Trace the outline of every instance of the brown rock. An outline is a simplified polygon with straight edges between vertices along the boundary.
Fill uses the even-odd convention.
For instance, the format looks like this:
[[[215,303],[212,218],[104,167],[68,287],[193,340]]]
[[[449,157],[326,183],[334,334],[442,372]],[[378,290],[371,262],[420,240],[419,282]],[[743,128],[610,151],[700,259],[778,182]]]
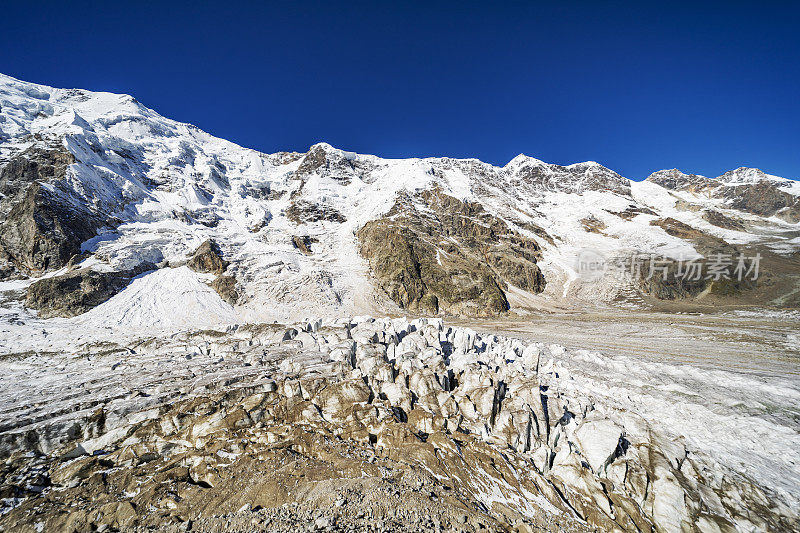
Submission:
[[[367,259],[380,287],[402,308],[426,314],[452,313],[473,316],[492,316],[506,311],[510,307],[504,291],[510,284],[535,293],[544,290],[545,280],[536,264],[541,250],[536,242],[513,231],[502,221],[489,214],[477,203],[463,202],[434,189],[423,192],[412,198],[407,196],[400,197],[385,218],[368,222],[358,233],[361,254]],[[424,212],[416,207],[420,202],[427,208]]]
[[[193,270],[202,273],[212,273],[218,275],[222,274],[227,267],[229,263],[223,259],[221,250],[216,242],[212,240],[205,240],[197,249],[189,260],[187,266]]]
[[[28,287],[26,295],[25,305],[30,308],[39,310],[39,317],[48,318],[57,316],[64,317],[72,317],[83,313],[106,301],[125,288],[134,277],[155,268],[153,264],[143,263],[134,269],[118,272],[101,272],[86,268],[73,271],[62,275],[45,278],[35,282]]]
[[[220,275],[211,283],[211,287],[218,293],[223,300],[232,305],[234,305],[238,299],[239,295],[236,289],[236,281],[234,277],[229,275]]]

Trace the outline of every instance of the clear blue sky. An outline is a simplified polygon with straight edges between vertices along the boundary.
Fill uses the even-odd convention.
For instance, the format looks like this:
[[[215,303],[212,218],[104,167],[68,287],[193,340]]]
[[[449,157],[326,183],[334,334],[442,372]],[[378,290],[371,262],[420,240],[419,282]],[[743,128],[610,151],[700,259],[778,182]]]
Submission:
[[[504,164],[520,152],[557,164],[594,159],[632,179],[641,179],[656,169],[673,168],[713,176],[739,166],[755,166],[786,177],[800,178],[800,2],[632,3],[555,1],[544,3],[439,2],[259,3],[149,3],[14,2],[3,5],[0,38],[0,71],[16,78],[56,86],[129,93],[167,117],[195,124],[213,134],[262,151],[305,150],[314,142],[325,141],[344,149],[390,157],[448,155]]]

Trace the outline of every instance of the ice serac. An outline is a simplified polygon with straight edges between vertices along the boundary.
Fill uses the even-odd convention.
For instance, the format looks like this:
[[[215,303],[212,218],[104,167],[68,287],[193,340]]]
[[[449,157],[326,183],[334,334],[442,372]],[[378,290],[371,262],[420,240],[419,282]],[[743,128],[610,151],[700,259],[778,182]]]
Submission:
[[[40,523],[46,530],[99,529],[106,524],[139,527],[190,521],[214,531],[222,527],[213,520],[247,521],[240,529],[252,531],[265,520],[292,520],[295,532],[321,518],[335,519],[347,530],[383,528],[401,531],[410,523],[419,530],[436,531],[436,526],[422,523],[412,508],[438,520],[440,528],[492,531],[796,531],[798,491],[781,492],[769,475],[747,476],[713,460],[715,450],[696,447],[698,440],[676,436],[670,426],[647,420],[626,407],[615,386],[603,393],[579,372],[582,359],[609,366],[623,363],[594,354],[451,327],[439,319],[379,319],[359,317],[294,324],[266,324],[176,335],[158,342],[133,340],[130,345],[92,345],[85,357],[57,359],[60,373],[47,383],[51,399],[66,396],[90,408],[60,412],[56,404],[22,396],[13,413],[0,412],[0,449],[7,458],[2,479],[15,481],[0,488],[17,500],[4,500],[0,527],[20,531]],[[88,371],[91,362],[110,350],[128,354],[107,371]],[[42,380],[15,367],[12,377],[24,388],[40,386]],[[120,386],[128,381],[146,395],[119,395]],[[789,468],[799,452],[787,449],[791,457],[770,459]],[[646,386],[638,401],[652,402]],[[300,509],[299,515],[281,515],[287,508]],[[723,450],[730,442],[712,441]],[[399,524],[387,522],[401,513]]]

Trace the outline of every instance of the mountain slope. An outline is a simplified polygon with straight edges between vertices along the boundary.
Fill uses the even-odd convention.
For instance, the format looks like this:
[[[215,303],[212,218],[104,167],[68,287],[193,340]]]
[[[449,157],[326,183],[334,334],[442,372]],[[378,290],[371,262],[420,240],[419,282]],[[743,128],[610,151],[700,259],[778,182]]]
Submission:
[[[721,250],[733,254],[759,250],[773,261],[771,292],[751,291],[745,303],[796,305],[794,268],[800,243],[796,216],[800,189],[796,182],[770,176],[753,169],[739,169],[714,180],[665,170],[641,182],[633,182],[594,162],[556,166],[522,155],[500,168],[475,160],[440,158],[394,160],[342,151],[323,143],[312,146],[307,153],[260,153],[208,135],[193,126],[164,118],[127,95],[50,88],[0,76],[0,212],[7,217],[0,230],[0,270],[7,279],[60,275],[72,268],[125,272],[148,262],[161,268],[181,266],[202,242],[215,240],[229,265],[224,273],[239,321],[286,320],[321,314],[418,311],[483,315],[535,308],[621,302],[633,291],[637,299],[679,294],[610,272],[587,283],[575,266],[585,249],[609,258],[646,254],[673,257],[694,257]],[[497,254],[470,234],[457,235],[445,225],[424,225],[426,250],[436,250],[435,267],[409,276],[391,274],[394,291],[377,265],[396,262],[392,251],[364,243],[364,226],[429,217],[433,197],[450,198],[472,232],[488,224],[526,244],[532,255],[516,245]],[[421,306],[397,295],[413,291],[414,282],[443,305]],[[450,303],[444,287],[461,285],[464,292]],[[445,248],[463,260],[441,263]],[[372,231],[373,243],[386,236]]]

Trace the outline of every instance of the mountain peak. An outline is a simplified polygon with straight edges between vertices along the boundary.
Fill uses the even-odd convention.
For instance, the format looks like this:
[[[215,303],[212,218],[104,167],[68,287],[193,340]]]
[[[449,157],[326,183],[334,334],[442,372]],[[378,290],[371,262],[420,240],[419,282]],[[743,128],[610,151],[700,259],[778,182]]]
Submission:
[[[776,182],[785,182],[790,180],[780,177],[768,174],[757,168],[745,167],[741,167],[727,172],[717,178],[721,182],[734,185],[745,184],[754,184],[764,180]]]
[[[546,165],[545,162],[527,155],[520,153],[508,162],[505,166],[506,168],[511,167],[519,166],[524,164],[541,165]]]

